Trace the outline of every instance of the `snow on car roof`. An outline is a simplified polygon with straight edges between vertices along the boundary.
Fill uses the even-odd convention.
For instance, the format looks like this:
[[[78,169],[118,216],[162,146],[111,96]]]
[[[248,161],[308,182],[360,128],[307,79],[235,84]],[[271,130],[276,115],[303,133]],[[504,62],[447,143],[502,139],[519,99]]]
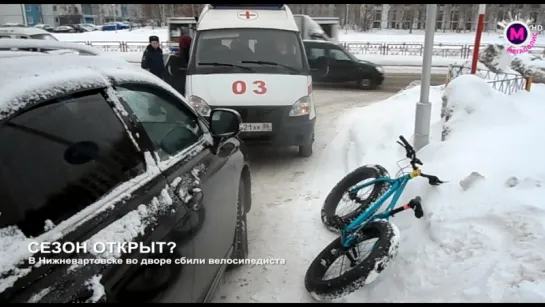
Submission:
[[[104,87],[110,84],[110,78],[117,82],[130,81],[141,81],[158,85],[169,90],[174,94],[181,97],[175,90],[150,73],[135,66],[123,60],[109,56],[81,56],[69,54],[65,55],[48,55],[46,60],[41,56],[34,57],[30,56],[5,58],[0,58],[0,66],[3,72],[0,76],[0,120],[4,119],[23,109],[45,100],[73,91]]]

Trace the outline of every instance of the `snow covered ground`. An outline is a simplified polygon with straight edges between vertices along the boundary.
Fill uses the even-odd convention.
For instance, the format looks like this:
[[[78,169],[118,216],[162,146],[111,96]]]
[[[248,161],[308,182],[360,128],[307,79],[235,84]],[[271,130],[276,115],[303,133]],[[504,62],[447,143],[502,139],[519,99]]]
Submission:
[[[521,92],[508,96],[493,89],[483,79],[468,75],[453,80],[445,90],[443,86],[431,87],[430,99],[433,105],[431,143],[417,154],[424,163],[422,170],[449,182],[439,187],[430,187],[422,177],[410,183],[400,201],[406,201],[418,195],[422,196],[425,216],[418,221],[410,211],[398,215],[392,220],[400,229],[402,238],[398,256],[375,282],[342,300],[350,302],[545,302],[545,206],[542,200],[545,196],[545,166],[543,162],[545,146],[542,141],[545,127],[542,117],[545,112],[545,85],[534,84],[531,92]],[[383,164],[393,176],[399,170],[395,162],[404,157],[404,150],[395,142],[400,134],[412,139],[416,103],[421,89],[417,86],[385,100],[363,108],[348,106],[344,114],[325,119],[328,133],[316,135],[318,139],[331,138],[317,156],[311,157],[306,164],[287,162],[279,158],[259,167],[260,177],[267,176],[269,185],[256,185],[254,189],[256,204],[249,217],[251,258],[270,257],[287,259],[286,266],[265,266],[243,267],[229,274],[217,295],[216,301],[243,302],[310,302],[314,300],[305,292],[303,280],[308,264],[335,236],[320,223],[320,210],[322,202],[335,183],[356,167],[370,163]],[[443,122],[440,118],[442,95],[447,97],[450,107],[455,107],[451,118],[446,124],[451,131],[444,142],[440,141]],[[483,177],[465,191],[459,183],[474,171]],[[291,178],[279,174],[283,163],[290,166]]]

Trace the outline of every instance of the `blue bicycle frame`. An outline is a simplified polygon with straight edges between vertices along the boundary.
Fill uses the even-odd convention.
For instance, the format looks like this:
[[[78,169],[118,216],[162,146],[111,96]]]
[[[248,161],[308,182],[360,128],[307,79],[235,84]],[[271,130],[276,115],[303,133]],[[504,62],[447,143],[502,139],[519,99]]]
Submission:
[[[355,193],[361,189],[380,182],[386,182],[390,184],[390,189],[341,231],[341,244],[345,247],[350,247],[354,238],[354,234],[364,227],[367,222],[377,219],[389,219],[390,214],[400,197],[409,180],[413,179],[413,174],[406,174],[401,177],[393,179],[389,177],[380,177],[372,181],[361,184],[354,187],[349,190],[350,193]],[[376,211],[380,208],[385,201],[392,196],[393,194],[393,199],[384,211],[378,214],[374,215]]]

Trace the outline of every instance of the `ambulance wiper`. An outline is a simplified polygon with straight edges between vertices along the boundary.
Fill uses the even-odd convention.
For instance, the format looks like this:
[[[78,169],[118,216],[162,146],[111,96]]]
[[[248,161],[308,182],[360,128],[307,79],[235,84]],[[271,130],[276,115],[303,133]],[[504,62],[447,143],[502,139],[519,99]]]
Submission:
[[[248,67],[240,65],[232,64],[228,63],[212,62],[199,62],[198,65],[201,65],[206,66],[204,65],[213,66],[219,66],[234,67],[243,69],[255,72],[255,69]]]
[[[300,73],[300,71],[296,69],[286,65],[274,62],[268,61],[241,61],[241,63],[256,64],[269,65],[280,66],[288,69],[296,73]]]

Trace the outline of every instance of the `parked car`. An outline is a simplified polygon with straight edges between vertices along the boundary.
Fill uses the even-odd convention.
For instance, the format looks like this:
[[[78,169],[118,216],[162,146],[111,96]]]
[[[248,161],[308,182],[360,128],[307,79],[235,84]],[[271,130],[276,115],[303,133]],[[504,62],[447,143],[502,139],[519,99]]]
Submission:
[[[38,24],[33,27],[36,28],[37,28],[45,30],[49,32],[53,32],[54,29],[55,28],[50,25],[46,24]]]
[[[27,27],[23,24],[17,23],[6,23],[1,26],[3,27]]]
[[[95,31],[99,30],[99,28],[93,24],[79,24],[77,25],[87,30],[88,31]]]
[[[377,88],[384,82],[384,70],[381,66],[368,61],[358,59],[353,54],[334,42],[327,41],[305,40],[304,43],[305,50],[311,69],[313,82],[318,83],[350,83],[355,85],[360,88],[368,90]]]
[[[110,23],[104,24],[102,27],[102,31],[111,31],[128,29],[129,27],[128,25],[121,22],[112,22]]]
[[[69,44],[72,49],[96,50],[97,56],[44,55],[4,58],[0,55],[0,93],[0,144],[10,144],[0,147],[0,213],[0,259],[0,302],[139,302],[195,302],[210,301],[224,271],[233,260],[248,258],[246,215],[251,206],[250,168],[237,137],[241,123],[240,114],[228,109],[214,110],[209,119],[202,118],[172,87],[150,73],[120,59],[100,55],[100,50],[85,45]],[[41,242],[57,242],[67,245],[89,246],[87,250],[65,250],[57,254],[34,250]],[[53,43],[41,45],[37,40],[0,40],[0,47],[51,47]],[[124,249],[110,252],[100,248],[100,244],[127,244]],[[67,48],[69,43],[56,41],[57,46]],[[231,267],[241,263],[235,260]]]
[[[4,28],[0,28],[0,38],[13,38],[30,39],[34,39],[49,40],[58,41],[55,37],[44,29],[29,27],[6,27]]]
[[[58,33],[79,33],[88,32],[88,30],[78,25],[72,24],[68,25],[64,25],[54,28],[53,32]]]

